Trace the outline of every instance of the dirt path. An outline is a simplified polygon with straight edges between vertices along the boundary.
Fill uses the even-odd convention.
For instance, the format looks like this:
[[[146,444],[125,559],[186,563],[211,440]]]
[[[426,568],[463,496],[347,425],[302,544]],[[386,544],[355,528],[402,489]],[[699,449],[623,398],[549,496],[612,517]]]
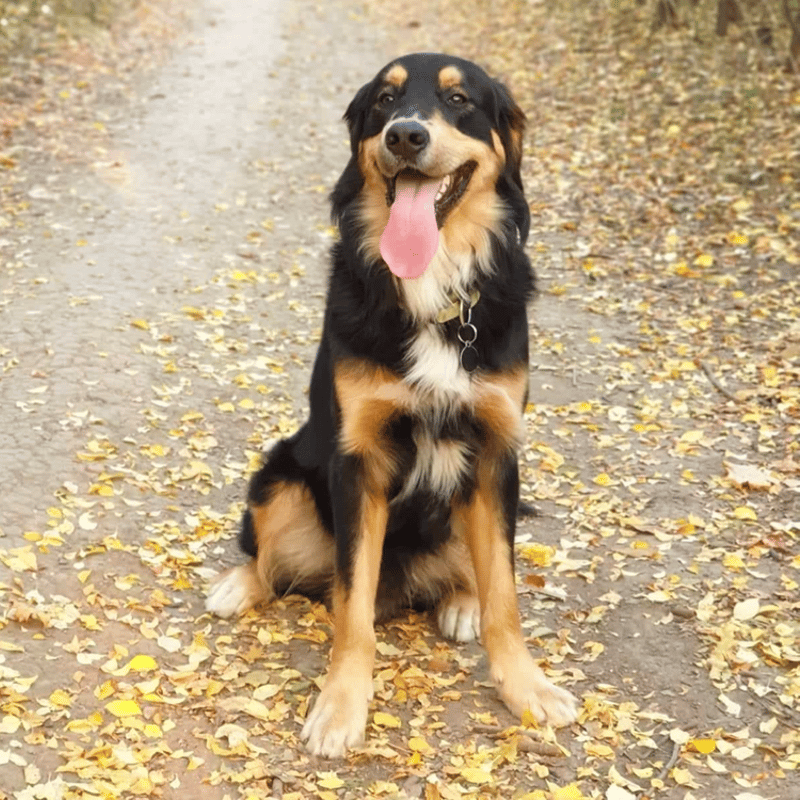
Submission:
[[[0,525],[0,798],[282,798],[527,797],[536,800],[663,798],[787,800],[798,756],[796,581],[800,564],[784,538],[774,548],[741,507],[761,518],[763,506],[725,480],[724,453],[742,441],[720,395],[699,371],[688,378],[673,364],[657,388],[637,377],[655,368],[634,308],[646,296],[612,305],[601,289],[577,281],[570,265],[583,244],[542,213],[531,244],[544,289],[535,313],[532,413],[522,479],[541,515],[521,526],[520,584],[528,632],[554,675],[586,700],[579,726],[559,734],[503,735],[514,722],[492,693],[480,647],[452,647],[439,639],[427,618],[410,615],[381,631],[376,692],[366,747],[345,763],[313,762],[298,745],[299,726],[324,664],[331,628],[324,609],[290,599],[229,624],[203,615],[203,580],[238,557],[233,541],[246,475],[265,441],[292,430],[305,413],[304,392],[321,322],[329,228],[327,194],[348,157],[341,115],[353,92],[397,51],[430,45],[433,24],[380,33],[377,20],[348,5],[241,1],[200,4],[189,35],[160,66],[129,77],[97,76],[86,88],[78,136],[62,130],[57,147],[46,149],[31,127],[17,131],[10,151],[17,165],[1,211],[0,466],[3,488]],[[772,499],[772,535],[796,530],[796,489]]]

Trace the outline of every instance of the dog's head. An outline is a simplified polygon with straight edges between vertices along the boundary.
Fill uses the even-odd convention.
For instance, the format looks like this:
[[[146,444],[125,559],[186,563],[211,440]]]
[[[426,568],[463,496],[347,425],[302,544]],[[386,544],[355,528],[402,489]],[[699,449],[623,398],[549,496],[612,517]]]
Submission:
[[[525,117],[505,87],[469,61],[445,55],[424,53],[405,56],[388,64],[372,81],[361,88],[344,114],[350,133],[352,159],[332,195],[334,217],[340,218],[355,201],[362,230],[362,248],[370,258],[383,258],[399,278],[419,277],[438,246],[440,233],[450,251],[479,253],[487,248],[488,234],[502,235],[512,221],[524,243],[528,233],[529,211],[523,195],[520,168]]]

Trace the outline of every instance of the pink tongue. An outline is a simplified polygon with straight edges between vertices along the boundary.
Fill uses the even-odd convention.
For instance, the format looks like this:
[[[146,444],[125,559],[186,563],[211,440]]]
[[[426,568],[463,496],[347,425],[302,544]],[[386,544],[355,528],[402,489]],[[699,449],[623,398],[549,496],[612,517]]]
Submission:
[[[434,204],[435,196],[441,184],[441,179],[416,180],[398,176],[396,181],[395,199],[391,207],[389,220],[380,239],[380,253],[392,272],[400,278],[411,279],[420,277],[429,265],[438,247],[439,233],[436,222]]]

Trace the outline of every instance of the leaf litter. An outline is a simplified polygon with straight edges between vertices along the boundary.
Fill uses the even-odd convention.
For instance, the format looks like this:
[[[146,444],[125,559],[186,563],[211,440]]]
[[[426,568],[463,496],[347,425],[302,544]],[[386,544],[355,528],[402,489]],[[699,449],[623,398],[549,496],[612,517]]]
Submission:
[[[515,798],[554,800],[734,797],[743,800],[786,796],[800,766],[800,554],[800,345],[796,139],[789,135],[800,97],[779,71],[736,72],[748,47],[712,48],[714,73],[679,35],[653,41],[642,35],[645,11],[633,3],[571,11],[567,4],[528,3],[500,2],[488,13],[476,2],[424,4],[412,0],[398,22],[376,3],[352,10],[357,22],[403,31],[395,50],[442,49],[480,61],[510,83],[530,119],[524,174],[535,219],[530,251],[542,281],[531,334],[534,369],[522,472],[523,494],[539,515],[521,526],[518,559],[525,631],[551,676],[583,697],[579,722],[567,733],[538,729],[532,720],[512,720],[493,695],[480,647],[455,647],[439,638],[429,617],[411,613],[381,629],[367,742],[340,765],[314,761],[299,747],[298,732],[323,666],[333,627],[326,609],[292,597],[226,624],[203,615],[199,584],[231,558],[244,481],[267,442],[292,432],[302,419],[301,396],[321,324],[322,298],[302,288],[329,246],[332,232],[320,217],[313,246],[284,248],[274,260],[275,220],[252,220],[240,246],[207,281],[192,285],[171,312],[127,315],[131,347],[159,371],[136,425],[114,433],[93,421],[93,411],[69,409],[62,425],[87,432],[75,462],[87,468],[58,487],[42,521],[17,544],[0,547],[4,611],[0,623],[0,765],[15,781],[0,797],[31,798],[217,796],[221,798]],[[265,298],[292,323],[272,328],[260,311]],[[3,219],[27,220],[10,196],[4,196]],[[37,390],[23,404],[32,413],[47,393]],[[2,352],[5,373],[16,370],[14,353]],[[295,190],[317,194],[319,175]],[[306,4],[319,23],[331,11]]]

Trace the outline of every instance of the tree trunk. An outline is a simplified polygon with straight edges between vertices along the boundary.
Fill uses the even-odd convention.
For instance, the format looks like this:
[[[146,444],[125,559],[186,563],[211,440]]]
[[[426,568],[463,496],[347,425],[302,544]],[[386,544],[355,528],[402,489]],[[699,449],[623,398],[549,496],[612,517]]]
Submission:
[[[800,72],[800,10],[793,19],[790,9],[788,0],[784,0],[783,5],[788,24],[790,25],[792,32],[792,36],[789,48],[789,53],[786,66],[787,71],[796,73]]]
[[[678,23],[677,4],[679,0],[658,0],[656,4],[651,29],[654,33],[667,25],[677,27]]]
[[[718,36],[726,36],[729,24],[734,23],[741,23],[743,18],[741,10],[739,6],[738,0],[718,0],[717,5],[717,13],[716,32]]]

